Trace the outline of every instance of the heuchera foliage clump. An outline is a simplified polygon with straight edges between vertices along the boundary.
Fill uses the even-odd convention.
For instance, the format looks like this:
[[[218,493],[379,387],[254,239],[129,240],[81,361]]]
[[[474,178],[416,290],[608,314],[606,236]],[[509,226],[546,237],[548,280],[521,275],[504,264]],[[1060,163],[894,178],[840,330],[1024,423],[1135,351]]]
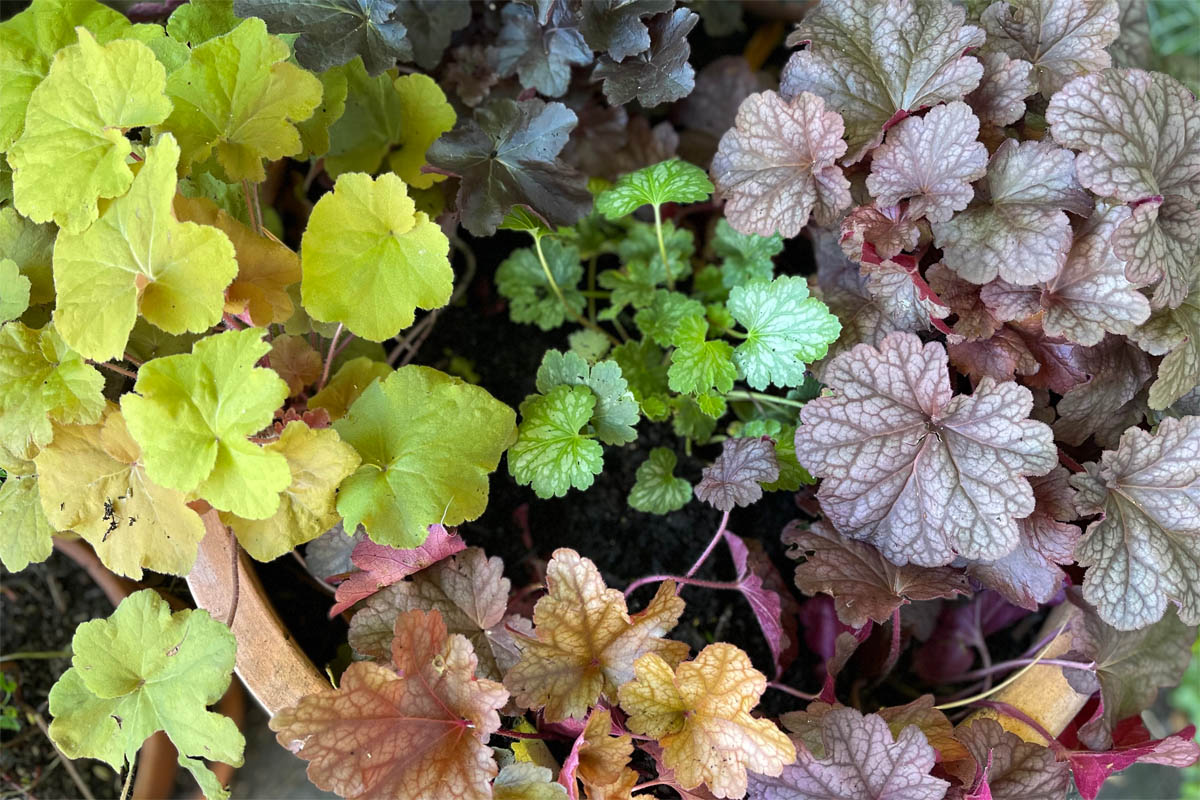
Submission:
[[[1090,800],[1108,775],[1139,761],[1183,767],[1200,757],[1193,727],[1155,740],[1137,716],[1187,669],[1200,618],[1200,103],[1176,78],[1143,69],[1146,17],[1137,0],[827,0],[809,11],[785,42],[794,49],[778,76],[759,72],[764,41],[695,73],[688,34],[722,37],[742,24],[728,4],[666,0],[517,0],[495,7],[448,0],[216,0],[178,5],[164,22],[135,23],[93,0],[38,0],[0,26],[0,559],[12,571],[47,559],[56,536],[80,536],[113,573],[187,575],[214,529],[263,562],[305,545],[310,572],[337,586],[330,616],[349,612],[353,660],[327,689],[298,698],[269,721],[280,743],[305,761],[313,784],[347,798],[631,800],[669,790],[684,798],[911,800],[1065,797],[1071,783]],[[229,797],[204,760],[240,765],[245,741],[229,719],[207,710],[228,688],[239,647],[228,624],[142,590],[75,632],[69,669],[49,693],[50,736],[64,754],[130,769],[145,738],[163,729],[208,798]],[[721,521],[686,575],[646,575],[618,590],[584,552],[558,547],[522,587],[469,538],[505,452],[507,474],[535,498],[584,502],[613,449],[633,447],[652,424],[662,426],[625,492],[635,513],[665,516],[695,502]],[[499,260],[493,282],[512,322],[568,335],[529,369],[532,391],[514,411],[477,384],[468,363],[451,373],[411,363],[442,308],[462,298],[477,269],[460,227],[475,238],[513,230],[530,238]],[[765,639],[755,658],[728,642],[671,639],[688,615],[684,589],[740,593]],[[771,492],[787,492],[799,513],[778,538],[796,565],[790,586],[758,539],[733,534],[729,521]],[[1056,724],[1000,691],[1038,667],[1075,693],[1080,714]],[[771,718],[757,708],[769,688],[802,708]],[[731,556],[731,581],[700,572],[718,550]],[[1018,628],[1004,661],[993,660],[987,637]],[[643,111],[668,105],[690,141]],[[712,462],[683,475],[694,448]],[[798,257],[813,252],[815,281]]]

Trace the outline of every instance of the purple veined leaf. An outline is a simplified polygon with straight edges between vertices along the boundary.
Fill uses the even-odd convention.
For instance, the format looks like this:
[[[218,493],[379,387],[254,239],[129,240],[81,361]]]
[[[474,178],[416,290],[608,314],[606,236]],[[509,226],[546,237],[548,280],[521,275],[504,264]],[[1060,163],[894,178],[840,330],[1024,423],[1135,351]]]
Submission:
[[[827,524],[818,521],[807,528],[794,520],[784,529],[782,540],[789,548],[787,555],[795,560],[804,559],[795,569],[795,586],[808,595],[823,593],[833,596],[838,618],[845,624],[858,629],[869,620],[882,624],[892,617],[895,610],[910,602],[970,594],[967,579],[961,571],[947,567],[928,568],[912,565],[898,567],[887,560],[871,545],[840,536]]]
[[[580,4],[581,19],[579,26],[588,46],[593,50],[605,52],[616,62],[643,52],[651,48],[651,36],[646,24],[642,21],[644,17],[671,11],[674,5],[673,0],[594,0]]]
[[[636,99],[643,107],[650,108],[688,96],[694,87],[695,73],[688,61],[691,49],[686,36],[701,18],[684,7],[671,12],[657,15],[649,23],[650,43],[648,49],[618,61],[608,55],[602,55],[592,74],[593,82],[603,80],[603,94],[611,105],[623,105]]]
[[[954,334],[969,340],[989,339],[997,330],[1001,322],[981,296],[981,287],[961,278],[939,261],[926,269],[926,279],[931,288],[957,318],[952,327]]]
[[[540,24],[532,8],[519,4],[508,4],[501,11],[503,24],[490,51],[500,77],[518,76],[522,87],[531,88],[548,97],[558,97],[565,93],[570,82],[572,65],[581,66],[590,64],[594,56],[575,24],[576,20],[565,4],[554,4],[546,23]]]
[[[1001,127],[1013,124],[1026,114],[1025,98],[1037,91],[1032,64],[1025,60],[1013,59],[1001,52],[990,52],[977,55],[983,67],[983,77],[978,87],[964,98],[972,108],[983,127]]]
[[[807,15],[787,40],[789,47],[808,41],[809,47],[793,54],[782,72],[780,91],[787,99],[806,91],[820,96],[845,118],[848,149],[844,164],[854,164],[879,143],[886,128],[918,109],[960,99],[978,85],[983,71],[977,59],[963,54],[985,42],[982,29],[965,24],[965,10],[944,0],[846,0],[823,4]]]
[[[1157,410],[1165,409],[1190,392],[1200,383],[1200,270],[1195,271],[1188,294],[1176,308],[1166,308],[1157,310],[1143,326],[1131,335],[1140,348],[1151,354],[1164,356],[1157,369],[1157,378],[1150,390],[1148,400],[1150,407]]]
[[[1059,565],[1073,563],[1075,545],[1082,531],[1070,522],[1077,518],[1074,503],[1074,493],[1068,482],[1069,474],[1065,468],[1058,466],[1046,475],[1030,479],[1035,498],[1035,511],[1018,522],[1021,537],[1018,546],[1006,556],[991,562],[971,562],[966,565],[967,574],[1001,595],[1010,603],[1035,612],[1041,603],[1050,602],[1063,586],[1066,576]]]
[[[1049,97],[1074,77],[1104,69],[1112,64],[1106,48],[1119,36],[1117,0],[1040,0],[1018,3],[1000,1],[987,6],[980,17],[987,36],[985,52],[1002,52],[1012,57],[1032,62],[1038,87],[1044,96]]]
[[[723,134],[710,171],[718,193],[726,198],[725,215],[731,225],[740,232],[769,236],[777,232],[786,238],[797,235],[808,222],[810,214],[815,214],[818,224],[833,224],[839,211],[850,206],[849,184],[834,161],[845,152],[842,118],[827,108],[824,100],[813,94],[802,92],[789,101],[773,91],[751,94],[739,107],[734,128]]]
[[[865,245],[870,244],[880,259],[891,259],[902,252],[916,249],[920,234],[920,228],[909,204],[905,203],[899,205],[879,207],[875,206],[860,206],[854,209],[841,221],[841,244],[846,255],[853,260],[860,259]]]
[[[920,273],[918,259],[912,255],[900,254],[891,259],[881,259],[874,253],[871,244],[865,244],[860,259],[861,271],[866,280],[865,285],[867,294],[876,299],[888,315],[901,330],[924,330],[932,327],[947,334],[951,331],[942,320],[952,312],[935,293]]]
[[[465,549],[466,545],[454,530],[435,523],[429,527],[427,538],[419,547],[408,549],[401,549],[378,544],[368,539],[358,542],[350,557],[360,571],[353,572],[337,588],[334,606],[329,611],[330,619],[386,587],[395,583]]]
[[[893,206],[907,198],[909,214],[913,217],[925,217],[931,222],[943,222],[966,207],[975,193],[970,183],[986,175],[988,157],[987,148],[977,140],[980,123],[966,103],[956,101],[930,109],[924,116],[906,118],[890,128],[884,141],[872,154],[871,171],[866,181],[867,187],[879,206]]]
[[[1113,67],[1137,67],[1150,63],[1154,53],[1154,49],[1150,37],[1150,25],[1148,4],[1131,0],[1118,0],[1120,15],[1118,21],[1120,32],[1116,40],[1107,48],[1113,60]]]
[[[802,424],[796,431],[797,459],[812,475],[824,478],[817,496],[828,519],[841,534],[873,543],[892,563],[942,567],[961,555],[968,558],[998,558],[1012,551],[1020,539],[1016,520],[1034,512],[1034,497],[1026,476],[1047,474],[1058,461],[1049,426],[1026,417],[1033,406],[1030,391],[1014,383],[982,379],[972,395],[954,395],[949,382],[946,350],[938,343],[923,344],[913,333],[887,335],[878,349],[864,344],[840,355],[824,369],[824,381],[834,394],[809,401],[801,412]]]
[[[739,590],[750,605],[772,655],[774,667],[774,679],[778,679],[791,660],[786,661],[790,650],[790,659],[794,659],[797,652],[797,628],[795,617],[797,605],[793,599],[786,595],[781,576],[759,546],[757,553],[752,555],[747,541],[729,531],[725,531],[723,536],[733,559],[737,576],[735,580]],[[791,601],[791,612],[786,620],[784,609],[785,599]]]
[[[1028,286],[1054,277],[1064,264],[1073,235],[1065,210],[1081,215],[1090,213],[1093,203],[1075,178],[1075,155],[1047,142],[1006,140],[991,157],[985,178],[976,187],[976,203],[950,219],[932,225],[935,244],[943,250],[943,263],[965,279],[982,285],[999,276],[1011,283]]]
[[[1011,381],[1021,375],[1023,382],[1040,371],[1041,366],[1025,340],[1013,327],[1005,325],[994,332],[988,339],[953,341],[946,346],[950,363],[960,372],[970,377],[977,382],[987,378],[996,381]]]
[[[894,738],[884,719],[875,714],[863,715],[853,708],[834,708],[820,717],[820,730],[825,753],[819,760],[807,747],[799,746],[797,760],[777,778],[752,775],[748,796],[760,800],[942,800],[950,784],[929,774],[935,763],[935,752],[917,726],[911,725]]]
[[[1070,771],[1067,764],[1056,761],[1055,754],[1050,748],[1031,742],[1027,742],[1007,731],[993,719],[981,718],[959,727],[955,732],[955,738],[964,745],[977,765],[977,778],[975,792],[966,796],[1002,800],[1063,800],[1070,785]]]
[[[769,436],[726,439],[723,444],[722,453],[713,463],[702,471],[702,478],[694,489],[696,497],[722,511],[728,512],[736,506],[747,506],[759,500],[763,493],[761,485],[778,479],[779,469],[774,443]]]
[[[933,635],[914,653],[914,668],[922,679],[935,683],[953,681],[964,672],[970,669],[980,651],[986,648],[986,638],[1028,615],[1027,611],[1008,602],[997,592],[984,590],[965,602],[943,604]]]
[[[1070,766],[1076,787],[1084,800],[1095,800],[1104,782],[1112,775],[1137,763],[1154,764],[1179,768],[1184,768],[1195,764],[1200,757],[1200,746],[1195,739],[1196,727],[1192,724],[1174,734],[1155,740],[1139,717],[1135,716],[1120,721],[1112,731],[1112,747],[1098,751],[1086,750],[1078,739],[1074,722],[1058,739],[1067,748],[1065,757]]]
[[[1072,445],[1080,445],[1091,436],[1102,447],[1116,447],[1125,430],[1141,423],[1148,414],[1145,386],[1155,373],[1146,354],[1125,337],[1109,335],[1096,346],[1078,349],[1078,363],[1087,373],[1086,380],[1066,391],[1056,405],[1058,418],[1053,425],[1057,439]]]
[[[1157,284],[1152,300],[1155,308],[1178,306],[1186,298],[1200,249],[1200,104],[1186,87],[1165,74],[1126,69],[1108,69],[1074,79],[1051,98],[1045,115],[1055,141],[1078,151],[1077,168],[1080,183],[1098,195],[1134,205],[1133,216],[1119,228],[1113,243],[1118,256],[1126,260],[1126,276],[1137,285]]]
[[[1120,630],[1136,630],[1161,619],[1170,601],[1178,606],[1180,620],[1188,626],[1200,622],[1200,478],[1200,417],[1164,418],[1154,434],[1135,427],[1122,434],[1117,450],[1104,450],[1100,463],[1084,463],[1086,472],[1072,476],[1071,483],[1079,492],[1076,503],[1080,515],[1100,514],[1101,518],[1089,525],[1076,551],[1076,561],[1088,569],[1083,586],[1083,597],[1095,606],[1103,622]]]

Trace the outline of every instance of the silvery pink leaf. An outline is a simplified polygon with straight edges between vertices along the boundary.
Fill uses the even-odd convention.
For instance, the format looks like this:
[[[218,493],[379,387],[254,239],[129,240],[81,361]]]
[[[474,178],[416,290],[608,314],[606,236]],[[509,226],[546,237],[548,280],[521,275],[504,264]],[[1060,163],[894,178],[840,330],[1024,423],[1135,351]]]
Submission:
[[[825,756],[819,759],[805,746],[798,747],[797,762],[785,768],[779,777],[773,778],[752,774],[747,797],[756,800],[942,800],[948,788],[948,783],[929,774],[935,763],[935,752],[917,726],[909,725],[894,738],[885,720],[876,714],[863,715],[853,708],[835,708],[822,715],[819,721]]]
[[[954,333],[969,340],[989,339],[999,327],[1000,321],[981,297],[981,287],[960,278],[940,262],[929,267],[926,272],[926,279],[933,290],[957,318],[953,326]],[[993,284],[986,284],[984,290]]]
[[[960,99],[979,84],[983,69],[977,60],[963,53],[985,42],[982,29],[964,24],[965,10],[945,0],[841,0],[822,4],[808,14],[787,41],[790,46],[809,41],[809,48],[793,54],[782,72],[780,92],[788,99],[807,91],[820,96],[845,118],[848,147],[845,164],[854,164],[879,143],[885,130],[899,119],[922,108]]]
[[[696,497],[722,511],[729,511],[735,506],[747,506],[761,499],[763,491],[760,484],[775,481],[779,475],[779,467],[775,452],[774,443],[769,436],[726,439],[723,445],[722,454],[708,467],[704,468],[701,479],[694,489]]]
[[[971,106],[982,125],[1000,127],[1013,124],[1025,114],[1026,109],[1025,98],[1037,91],[1033,76],[1033,66],[1027,61],[1012,58],[1002,52],[990,52],[978,55],[983,67],[983,77],[978,87],[965,97],[965,101]]]
[[[1059,418],[1054,422],[1055,437],[1071,445],[1080,445],[1091,436],[1102,447],[1115,447],[1126,429],[1142,422],[1148,410],[1144,387],[1153,375],[1153,370],[1145,353],[1124,337],[1109,335],[1098,344],[1078,351],[1078,363],[1088,374],[1087,380],[1065,392],[1056,406]]]
[[[1179,618],[1188,626],[1200,622],[1200,417],[1164,418],[1154,435],[1135,427],[1125,432],[1116,451],[1104,451],[1100,463],[1085,463],[1088,472],[1074,476],[1071,483],[1079,492],[1076,505],[1081,515],[1102,514],[1101,518],[1089,526],[1075,553],[1078,564],[1089,567],[1083,587],[1084,597],[1095,606],[1102,620],[1116,628],[1127,631],[1147,626],[1162,617],[1170,600],[1179,606]]]
[[[1006,140],[992,156],[985,179],[978,187],[978,203],[948,220],[932,225],[936,245],[943,250],[943,262],[965,279],[978,284],[987,283],[998,275],[1015,284],[1028,285],[1051,279],[1064,263],[1071,240],[1071,228],[1063,209],[1083,215],[1091,211],[1091,200],[1076,181],[1074,154],[1045,142]]]
[[[979,122],[966,103],[956,101],[948,104],[936,106],[923,116],[904,119],[889,130],[885,140],[872,154],[871,171],[865,184],[879,206],[893,206],[907,198],[909,214],[913,217],[925,217],[932,222],[943,222],[968,205],[974,194],[971,183],[985,175],[988,157],[986,146],[977,141]]]
[[[1039,89],[1048,98],[1072,78],[1109,67],[1112,61],[1105,48],[1117,38],[1119,9],[1116,0],[1001,0],[994,3],[983,12],[981,20],[987,34],[985,50],[1003,52],[1014,58],[1025,59],[1033,64]]]
[[[1189,293],[1176,308],[1167,308],[1156,311],[1145,324],[1131,335],[1141,348],[1153,355],[1165,355],[1158,367],[1157,379],[1150,389],[1149,406],[1157,410],[1165,409],[1190,392],[1200,383],[1200,269],[1197,269]]]
[[[747,96],[738,110],[735,126],[722,136],[710,171],[718,192],[726,198],[725,214],[731,225],[740,232],[769,236],[777,232],[787,238],[798,234],[814,211],[819,224],[833,224],[837,213],[850,205],[849,184],[834,161],[845,152],[842,118],[835,112],[827,110],[825,102],[815,94],[801,93],[789,102],[773,91],[768,91]]]
[[[999,800],[1063,800],[1070,785],[1070,771],[1067,764],[1056,761],[1054,752],[1042,745],[1026,741],[1007,731],[993,719],[981,718],[960,727],[955,731],[955,738],[965,746],[977,765],[981,784],[987,786],[988,794],[979,793],[968,796]]]
[[[1149,4],[1140,0],[1117,0],[1120,11],[1118,22],[1120,30],[1118,37],[1108,48],[1113,60],[1113,67],[1140,67],[1150,63],[1153,55],[1153,48],[1150,36]]]
[[[1014,383],[982,379],[972,395],[954,395],[949,382],[946,350],[938,343],[923,344],[913,333],[887,335],[878,349],[864,344],[840,355],[826,367],[822,378],[834,394],[809,401],[801,412],[803,424],[796,431],[797,459],[815,476],[824,478],[817,496],[830,522],[844,535],[871,542],[896,564],[944,565],[959,557],[996,559],[1012,551],[1020,539],[1016,520],[1034,512],[1034,497],[1026,476],[1047,474],[1058,461],[1049,426],[1027,418],[1033,404],[1030,391]]]
[[[1041,301],[1043,290],[1041,285],[1020,285],[1011,283],[1001,278],[997,278],[979,288],[980,299],[998,320],[1006,322],[1025,319],[1040,313],[1042,309]]]
[[[841,226],[841,245],[849,258],[859,260],[865,244],[870,244],[881,259],[890,259],[902,252],[914,249],[918,243],[920,232],[916,217],[908,204],[893,206],[858,206],[843,219]]]
[[[838,617],[844,624],[857,628],[872,620],[878,623],[886,622],[897,608],[911,602],[969,594],[969,584],[961,571],[947,567],[927,568],[914,565],[896,566],[886,559],[871,545],[841,536],[823,521],[807,527],[793,520],[784,530],[781,541],[790,548],[786,555],[802,562],[796,567],[794,580],[797,587],[807,595],[826,593],[833,597]]]
[[[1052,98],[1045,114],[1056,142],[1079,151],[1076,165],[1080,183],[1098,195],[1135,204],[1134,216],[1122,226],[1114,243],[1118,256],[1127,260],[1126,274],[1133,283],[1150,284],[1160,280],[1153,298],[1154,307],[1178,306],[1185,298],[1200,250],[1200,105],[1186,87],[1165,74],[1129,69],[1109,69],[1074,79]]]
[[[1067,470],[1059,465],[1046,475],[1029,479],[1035,498],[1035,511],[1018,522],[1021,537],[1018,546],[1006,556],[991,562],[981,561],[966,564],[967,573],[984,585],[999,593],[1012,603],[1035,612],[1040,603],[1049,602],[1062,586],[1066,576],[1058,565],[1073,563],[1075,544],[1080,534],[1080,528],[1068,523],[1077,517],[1074,506],[1074,491],[1069,487]]]

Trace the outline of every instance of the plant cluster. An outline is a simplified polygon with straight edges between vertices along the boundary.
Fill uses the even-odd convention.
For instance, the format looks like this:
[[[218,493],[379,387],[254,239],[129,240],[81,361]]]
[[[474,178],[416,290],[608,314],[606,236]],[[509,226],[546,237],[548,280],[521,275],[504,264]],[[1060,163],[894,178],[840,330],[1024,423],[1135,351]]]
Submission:
[[[702,17],[672,0],[521,0],[496,7],[426,0],[216,0],[178,5],[163,22],[136,22],[91,0],[39,0],[0,26],[0,560],[11,571],[48,558],[56,535],[82,537],[113,573],[187,575],[204,535],[224,535],[262,562],[306,544],[343,551],[340,568],[313,571],[339,583],[331,615],[349,610],[353,661],[327,690],[304,697],[270,721],[280,743],[306,761],[313,784],[348,798],[650,798],[665,786],[685,798],[930,800],[991,797],[1064,798],[1072,782],[1090,800],[1108,775],[1139,761],[1183,767],[1200,757],[1193,727],[1155,739],[1137,716],[1188,669],[1200,603],[1200,104],[1174,77],[1144,70],[1146,9],[1119,0],[836,0],[811,9],[787,41],[795,47],[776,84],[738,58],[693,72],[688,36]],[[241,764],[244,739],[229,719],[207,710],[229,686],[238,646],[226,623],[143,590],[75,632],[71,667],[50,692],[51,736],[64,753],[126,767],[150,734],[164,729],[208,798],[229,796],[204,761]],[[483,514],[498,462],[540,499],[588,489],[604,468],[604,447],[629,447],[650,424],[716,456],[695,483],[677,474],[679,449],[651,448],[627,493],[632,509],[663,515],[697,500],[721,513],[715,533],[684,575],[648,575],[613,589],[585,553],[557,548],[530,587],[513,587],[503,564],[453,531]],[[576,326],[536,367],[535,389],[516,412],[471,381],[411,362],[438,316],[475,278],[475,259],[458,226],[477,238],[517,230],[533,240],[504,259],[493,276],[512,320],[548,331]],[[684,590],[735,591],[749,604],[771,658],[763,665],[725,641],[693,650],[669,635],[685,614]],[[774,491],[793,493],[800,513],[780,535],[796,570],[789,586],[758,540],[730,532],[730,517]],[[1088,703],[1064,730],[1003,692],[1048,668]],[[703,168],[684,159],[674,126],[624,108],[682,101],[677,115]],[[712,36],[740,24],[725,5],[696,3]],[[755,711],[768,688],[806,706],[773,719]],[[729,552],[733,580],[700,577],[717,550]],[[988,636],[1019,627],[1017,650],[1002,656]],[[809,248],[817,260],[815,287],[791,262]]]

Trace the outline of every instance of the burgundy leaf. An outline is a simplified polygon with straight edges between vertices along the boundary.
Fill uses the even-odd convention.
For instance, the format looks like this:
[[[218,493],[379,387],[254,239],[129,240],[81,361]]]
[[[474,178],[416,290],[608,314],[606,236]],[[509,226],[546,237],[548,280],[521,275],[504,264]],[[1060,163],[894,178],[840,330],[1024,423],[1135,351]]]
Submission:
[[[916,651],[914,665],[918,674],[923,678],[932,682],[952,681],[971,668],[978,651],[986,648],[986,638],[1028,615],[1027,611],[1009,603],[998,593],[986,590],[974,596],[969,602],[945,605],[939,617],[936,630],[929,640]]]
[[[1116,447],[1125,430],[1142,422],[1148,412],[1145,386],[1155,373],[1146,354],[1125,337],[1109,335],[1096,346],[1077,349],[1077,361],[1087,374],[1087,380],[1065,392],[1056,407],[1059,418],[1053,423],[1057,439],[1072,445],[1080,445],[1091,436],[1103,447]]]
[[[356,545],[351,555],[351,560],[361,571],[351,573],[349,577],[337,587],[335,604],[328,614],[331,618],[379,591],[448,557],[465,549],[466,545],[455,531],[447,529],[440,524],[430,525],[426,541],[416,548],[401,549],[378,544],[365,538]]]
[[[774,678],[778,679],[787,665],[783,659],[789,650],[795,658],[796,629],[794,610],[789,620],[791,630],[785,630],[784,608],[786,595],[781,595],[782,579],[757,542],[749,542],[730,532],[725,530],[724,539],[731,552],[737,574],[736,582],[740,591],[749,603],[771,651],[775,670]],[[750,544],[757,545],[756,553],[752,554],[749,548]],[[791,606],[796,606],[795,601],[788,596]],[[775,583],[773,587],[768,587],[767,582]]]
[[[861,206],[854,209],[841,223],[841,241],[843,249],[851,260],[860,260],[865,244],[870,244],[881,259],[890,259],[902,252],[913,250],[918,242],[920,231],[915,214],[910,213],[910,204],[905,204],[881,207],[871,206]]]
[[[1066,756],[1078,790],[1084,800],[1095,800],[1101,787],[1108,777],[1137,763],[1146,763],[1182,768],[1195,764],[1200,757],[1200,745],[1195,741],[1196,726],[1190,725],[1176,733],[1158,740],[1154,740],[1138,715],[1120,721],[1113,730],[1113,743],[1110,749],[1099,751],[1085,750],[1078,739],[1076,722],[1072,723],[1059,738],[1059,742],[1067,748]]]
[[[761,483],[770,483],[779,477],[779,467],[773,440],[769,436],[726,439],[722,452],[712,465],[703,470],[701,479],[695,488],[696,497],[722,511],[730,511],[735,506],[747,506],[759,500],[763,493]]]

